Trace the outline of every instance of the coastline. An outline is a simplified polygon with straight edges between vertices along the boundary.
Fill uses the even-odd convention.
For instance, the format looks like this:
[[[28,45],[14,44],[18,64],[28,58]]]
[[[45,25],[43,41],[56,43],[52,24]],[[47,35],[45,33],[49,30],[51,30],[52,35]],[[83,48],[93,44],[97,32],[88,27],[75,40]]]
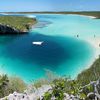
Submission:
[[[80,38],[80,40],[82,40],[88,43],[88,45],[89,43],[91,47],[92,46],[94,50],[93,51],[94,54],[93,54],[91,58],[88,62],[87,66],[83,66],[84,68],[84,70],[80,69],[78,74],[91,67],[95,61],[99,58],[100,52],[100,37],[94,37],[90,38]]]
[[[78,15],[91,18],[94,19],[98,18],[97,17],[93,16],[84,15],[76,14]]]
[[[85,70],[86,70],[92,66],[95,61],[99,58],[100,52],[100,37],[99,37],[94,34],[95,35],[91,38],[92,37],[86,37],[84,38],[80,37],[79,39],[84,41],[90,44],[90,47],[91,45],[94,49],[94,53],[93,56],[88,62],[87,66],[82,66],[85,68],[83,69],[78,69],[78,72],[80,73],[77,73],[76,77],[75,77],[71,79],[76,79],[77,78],[78,74],[79,74],[84,71]],[[92,16],[87,15],[75,14],[69,14],[71,15],[82,16],[87,17],[93,19],[100,19],[100,18],[97,17],[92,15]]]
[[[88,38],[83,38],[81,39],[87,42],[91,45],[96,49],[95,54],[95,56],[89,60],[89,63],[87,60],[88,64],[87,65],[89,66],[83,66],[84,69],[86,69],[90,67],[96,59],[97,57],[98,59],[98,56],[100,53],[96,51],[99,51],[99,45],[98,47],[99,41],[99,39],[97,40],[98,39],[93,37],[93,39],[91,38],[86,39]],[[81,68],[79,71],[79,74],[82,70]],[[94,17],[90,16],[88,17],[93,18]],[[85,16],[86,15],[79,15],[81,16]],[[77,13],[77,15],[78,15],[78,14]],[[86,16],[87,17],[89,16]],[[94,39],[96,40],[93,40]]]
[[[12,34],[17,34],[21,33],[19,34],[28,33],[29,31],[32,27],[34,25],[37,23],[36,17],[34,16],[19,16],[7,15],[9,16],[5,15],[1,15],[0,18],[0,32],[1,34],[0,35],[10,34],[14,33]]]
[[[95,59],[98,59],[100,54],[100,37],[99,37],[94,34],[94,36],[89,38],[87,38],[84,40],[94,47],[96,51],[95,54]],[[96,19],[98,17],[93,16],[83,15],[82,16],[88,17],[92,19]]]
[[[87,17],[93,19],[97,19],[97,17],[95,16],[83,15],[85,14],[81,15],[83,14],[64,14],[66,15],[70,15],[81,16]]]
[[[100,37],[99,37],[94,34],[94,36],[92,37],[87,37],[83,38],[81,37],[78,39],[85,41],[90,44],[90,47],[91,45],[94,49],[94,52],[93,56],[90,60],[88,64],[88,66],[83,66],[86,68],[83,70],[80,69],[78,74],[91,67],[94,62],[99,58],[100,52]],[[71,14],[74,15],[78,15],[91,18],[92,19],[97,19],[99,17],[93,16],[84,15],[76,14]],[[75,79],[75,78],[74,77],[74,79]]]
[[[89,43],[91,44],[89,45],[92,45],[95,49],[95,59],[97,59],[99,57],[100,53],[100,37],[94,37],[90,39],[89,37],[86,41]]]

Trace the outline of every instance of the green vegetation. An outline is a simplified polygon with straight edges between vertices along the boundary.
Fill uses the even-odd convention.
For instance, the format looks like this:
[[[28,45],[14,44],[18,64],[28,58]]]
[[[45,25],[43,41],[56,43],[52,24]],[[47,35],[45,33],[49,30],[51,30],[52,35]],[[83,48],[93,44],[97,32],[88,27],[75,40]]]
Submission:
[[[0,16],[0,24],[3,25],[8,26],[14,29],[15,29],[20,32],[28,32],[29,30],[32,26],[33,25],[37,22],[35,18],[31,18],[18,16]]]
[[[77,78],[77,79],[72,80],[72,79],[64,77],[59,77],[54,73],[48,70],[46,70],[46,76],[48,77],[44,78],[43,78],[34,82],[34,84],[32,84],[32,87],[38,88],[42,86],[43,85],[50,85],[52,86],[52,90],[47,91],[44,95],[43,100],[51,100],[51,97],[55,97],[56,99],[57,100],[64,100],[65,96],[65,93],[71,96],[72,95],[76,97],[77,98],[79,98],[79,100],[93,100],[94,96],[95,98],[94,94],[91,94],[92,98],[87,95],[90,93],[96,93],[96,90],[98,90],[99,95],[100,93],[100,83],[97,82],[98,79],[100,79],[100,56],[93,64],[89,69],[87,69],[79,74]],[[10,94],[11,93],[13,93],[15,91],[19,92],[23,92],[26,88],[27,90],[27,86],[24,82],[24,81],[17,77],[7,77],[7,75],[3,75],[1,76],[0,77],[0,98]],[[96,87],[97,88],[95,91],[95,84],[97,84]]]
[[[55,97],[56,99],[57,100],[64,100],[65,94],[65,93],[69,95],[69,96],[73,95],[75,99],[76,98],[78,98],[74,100],[94,100],[93,98],[94,98],[92,94],[92,99],[89,98],[91,97],[88,97],[88,94],[91,93],[95,93],[94,85],[92,84],[86,85],[85,87],[81,87],[83,86],[77,82],[79,81],[73,80],[62,78],[60,78],[55,80],[54,79],[52,87],[52,91],[47,91],[44,96],[44,99],[42,100],[51,100],[51,97]],[[100,86],[99,88],[100,83],[98,86],[97,84],[97,89],[99,92],[100,95]]]
[[[78,75],[76,80],[72,80],[69,78],[64,77],[63,79],[63,77],[55,79],[51,82],[52,88],[52,92],[49,92],[49,91],[45,93],[44,98],[44,100],[51,100],[50,98],[53,96],[57,98],[57,100],[63,100],[64,98],[64,93],[66,93],[70,95],[73,95],[80,98],[79,100],[84,100],[82,99],[89,100],[93,100],[95,99],[92,99],[96,97],[92,94],[91,95],[91,97],[88,97],[88,95],[89,93],[95,93],[95,89],[93,84],[95,84],[95,80],[96,82],[99,78],[100,80],[100,56],[93,64],[90,68],[85,70]],[[96,86],[99,94],[100,94],[100,84]],[[49,99],[46,99],[47,98]]]
[[[65,78],[58,78],[60,79],[55,79],[52,83],[52,92],[50,93],[49,91],[45,93],[44,98],[44,100],[50,100],[52,99],[47,99],[45,98],[49,98],[53,96],[54,97],[58,100],[64,100],[64,93],[73,94],[73,95],[77,95],[79,91],[78,92],[79,85],[80,84],[76,83],[76,81]]]
[[[11,89],[11,93],[12,92],[16,91],[20,93],[21,92],[23,92],[26,88],[27,86],[23,80],[22,81],[19,77],[13,76],[15,77],[9,77],[9,89]]]
[[[6,75],[1,75],[0,78],[0,98],[1,98],[10,94],[11,93],[13,93],[15,91],[20,92],[24,92],[24,91],[26,88],[26,83],[25,85],[24,81],[17,77],[9,77]]]
[[[91,81],[95,81],[100,78],[100,56],[93,64],[90,68],[83,71],[77,76],[77,81],[83,85],[85,85],[91,82]]]
[[[0,77],[0,98],[6,96],[4,95],[8,94],[7,88],[8,90],[8,85],[9,81],[7,75],[3,75],[1,76]]]

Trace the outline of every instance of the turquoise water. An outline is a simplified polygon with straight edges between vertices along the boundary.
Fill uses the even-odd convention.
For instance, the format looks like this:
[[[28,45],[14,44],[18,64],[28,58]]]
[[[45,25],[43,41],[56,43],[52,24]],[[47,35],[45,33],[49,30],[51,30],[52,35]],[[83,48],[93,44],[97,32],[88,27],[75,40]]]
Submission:
[[[91,60],[94,56],[94,48],[88,43],[83,40],[80,39],[80,37],[87,38],[87,37],[91,37],[95,34],[94,33],[98,36],[100,36],[99,33],[100,29],[99,28],[100,24],[100,20],[92,19],[85,17],[73,15],[56,15],[40,14],[36,14],[37,18],[39,22],[30,32],[29,34],[16,36],[0,36],[0,73],[6,73],[9,75],[14,75],[19,76],[27,82],[30,82],[30,80],[35,80],[40,78],[45,77],[45,69],[48,69],[55,72],[59,75],[63,75],[72,76],[70,77],[74,78],[78,75],[77,74],[88,66]],[[41,46],[35,45],[32,44],[33,41],[44,41],[42,45]],[[79,38],[76,37],[77,33],[79,36]]]

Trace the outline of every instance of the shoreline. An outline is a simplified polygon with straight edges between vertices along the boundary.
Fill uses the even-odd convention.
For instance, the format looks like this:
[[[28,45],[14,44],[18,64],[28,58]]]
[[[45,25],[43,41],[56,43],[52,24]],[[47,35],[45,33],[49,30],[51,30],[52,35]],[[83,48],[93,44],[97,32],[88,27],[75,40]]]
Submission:
[[[78,74],[80,74],[82,72],[85,70],[86,70],[91,67],[94,62],[99,58],[100,52],[100,37],[97,36],[97,38],[94,34],[94,37],[90,38],[92,37],[88,38],[90,37],[86,38],[80,38],[80,40],[82,40],[90,44],[90,47],[91,45],[94,49],[94,54],[92,58],[90,59],[88,64],[86,65],[88,66],[84,66],[85,68],[81,70],[80,68],[79,72],[75,78],[73,79],[76,79],[78,75]],[[99,17],[93,16],[84,15],[78,14],[70,14],[73,15],[82,16],[87,17],[92,19],[96,19]]]
[[[95,50],[95,59],[98,59],[100,54],[100,37],[95,37],[93,38],[85,40],[89,43],[89,44],[93,46]]]
[[[99,48],[100,38],[97,37],[93,38],[95,37],[91,38],[78,38],[81,39],[87,42],[91,45],[92,45],[95,50],[96,48],[95,55],[93,53],[93,57],[89,59],[91,60],[87,61],[88,62],[87,66],[83,66],[84,69],[81,70],[80,68],[78,75],[81,71],[83,71],[88,68],[90,68],[93,63],[99,56],[100,52],[99,53]],[[90,17],[91,18],[95,18],[92,16],[80,15],[80,16]],[[72,14],[72,15],[76,15],[75,14]],[[76,14],[77,15],[78,15],[80,14]],[[97,38],[98,38],[98,39],[97,40]],[[76,76],[77,78],[77,75]]]
[[[80,16],[87,17],[93,19],[97,19],[97,17],[95,16],[90,16],[86,15],[82,14],[84,15],[78,14],[64,14],[67,15],[71,15]]]
[[[92,58],[88,61],[89,63],[88,62],[87,66],[83,66],[85,67],[84,70],[81,70],[80,68],[80,72],[78,74],[87,69],[91,67],[94,62],[99,58],[100,52],[100,37],[95,37],[91,38],[80,38],[80,40],[82,40],[88,43],[89,43],[89,45],[93,47],[94,51],[93,49],[93,53],[94,53]]]
[[[96,19],[98,17],[92,16],[84,15],[76,14],[78,15],[91,18],[92,19]]]

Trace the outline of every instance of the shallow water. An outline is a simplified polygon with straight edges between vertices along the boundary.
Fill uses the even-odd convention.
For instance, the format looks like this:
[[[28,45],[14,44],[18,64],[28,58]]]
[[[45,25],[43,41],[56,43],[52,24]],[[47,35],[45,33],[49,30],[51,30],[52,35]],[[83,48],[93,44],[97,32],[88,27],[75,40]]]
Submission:
[[[94,20],[96,19],[93,20],[87,17],[68,15],[54,15],[40,14],[36,15],[39,21],[39,23],[34,27],[33,28],[29,34],[17,36],[0,36],[0,65],[1,65],[0,69],[1,73],[6,73],[9,75],[15,75],[19,76],[27,82],[30,82],[30,80],[35,80],[45,76],[45,69],[47,69],[51,70],[55,72],[59,75],[65,75],[70,76],[73,78],[75,78],[79,72],[86,68],[89,64],[91,60],[94,56],[94,49],[91,45],[77,37],[76,38],[77,34],[82,37],[85,38],[89,36],[92,37],[93,34],[90,33],[96,32],[94,33],[99,36],[99,34],[98,34],[100,30],[98,25],[100,25],[100,21]],[[41,46],[31,44],[35,41],[44,41],[42,45]]]

